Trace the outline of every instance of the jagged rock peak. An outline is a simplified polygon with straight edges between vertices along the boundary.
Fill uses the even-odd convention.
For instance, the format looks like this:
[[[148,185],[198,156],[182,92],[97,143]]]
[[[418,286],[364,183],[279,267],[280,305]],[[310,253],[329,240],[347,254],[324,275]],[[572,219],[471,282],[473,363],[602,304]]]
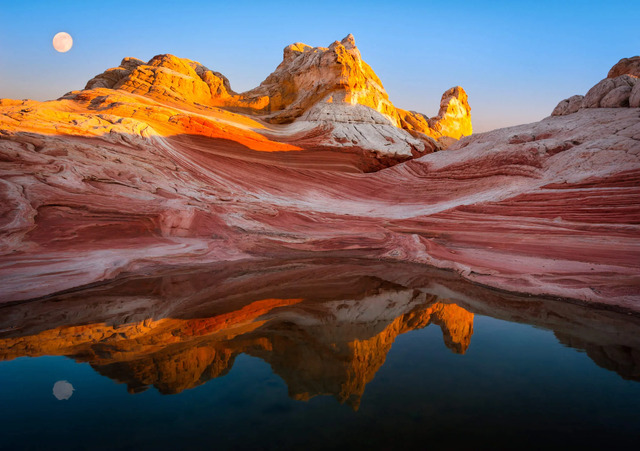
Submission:
[[[354,34],[348,34],[346,37],[341,40],[341,44],[345,46],[345,48],[349,49],[356,48],[355,39],[353,35]]]
[[[333,50],[338,47],[341,46],[348,50],[352,50],[354,55],[361,59],[359,51],[356,46],[354,36],[351,33],[340,41],[334,41],[328,48],[322,47],[313,47],[300,42],[293,43],[285,47],[283,53],[283,62],[288,61],[306,52],[323,52],[330,49]]]
[[[448,141],[459,139],[464,136],[472,135],[471,108],[468,102],[468,97],[465,90],[459,86],[451,88],[443,93],[440,104],[439,114],[436,117],[430,118],[418,112],[398,109],[401,119],[401,125],[404,129],[409,130],[418,131],[446,144],[449,144]]]
[[[387,133],[380,143],[386,147],[397,142],[412,142],[409,147],[402,145],[406,152],[414,145],[421,153],[424,144],[431,148],[434,143],[428,140],[456,139],[471,134],[472,129],[467,95],[461,87],[455,87],[446,92],[442,99],[438,116],[431,119],[422,114],[400,110],[393,105],[380,80],[372,69],[362,58],[351,33],[339,41],[335,41],[327,47],[314,47],[298,42],[284,48],[282,62],[258,87],[240,94],[233,91],[227,78],[197,62],[167,54],[157,55],[146,63],[136,58],[126,58],[116,67],[96,76],[87,83],[85,90],[104,88],[118,89],[153,98],[162,102],[219,107],[241,113],[258,115],[267,122],[282,124],[313,118],[316,122],[373,123],[403,129],[409,132],[400,139],[396,131]],[[355,137],[344,137],[339,133],[338,140],[354,141]],[[414,143],[415,138],[424,143]]]
[[[340,41],[335,41],[328,47],[332,49],[338,46],[343,46],[345,49],[350,50],[357,50],[354,37],[351,33],[344,38]]]
[[[263,111],[268,114],[267,120],[277,123],[288,123],[298,118],[313,106],[319,103],[343,103],[355,105],[359,104],[372,108],[387,118],[392,125],[399,126],[399,118],[380,80],[371,68],[364,62],[356,45],[354,37],[350,34],[340,41],[335,41],[327,47],[313,47],[298,42],[284,48],[282,63],[258,87],[243,94],[256,103],[260,98],[266,105]]]
[[[472,134],[471,111],[468,101],[468,96],[465,90],[459,85],[448,90],[442,95],[438,117],[430,119],[429,123],[431,127],[439,131],[442,135],[452,137],[458,139],[464,136],[468,136]]]
[[[335,41],[327,47],[312,47],[302,43],[294,43],[284,49],[283,63],[257,88],[244,94],[257,103],[262,99],[268,99],[268,121],[279,123],[291,122],[299,118],[322,117],[339,122],[361,122],[363,117],[371,117],[361,108],[343,108],[338,105],[363,106],[373,110],[392,126],[421,134],[437,140],[458,138],[472,134],[470,109],[466,92],[460,87],[451,88],[443,95],[438,116],[430,120],[423,114],[398,109],[391,103],[382,83],[370,66],[362,59],[353,35],[349,34],[340,41]]]

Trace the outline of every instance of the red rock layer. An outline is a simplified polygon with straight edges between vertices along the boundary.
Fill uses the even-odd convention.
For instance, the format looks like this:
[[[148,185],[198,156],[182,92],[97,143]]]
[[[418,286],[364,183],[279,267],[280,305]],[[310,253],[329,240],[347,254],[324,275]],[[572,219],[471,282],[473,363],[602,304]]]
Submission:
[[[383,161],[364,148],[348,153],[332,144],[336,130],[304,129],[297,134],[250,117],[209,107],[173,103],[100,87],[51,102],[0,101],[0,296],[3,301],[25,300],[108,279],[123,273],[197,263],[227,262],[247,259],[346,256],[416,262],[451,269],[476,282],[518,292],[565,297],[639,311],[640,307],[640,145],[640,110],[633,108],[587,108],[540,122],[467,137],[452,146],[450,151],[434,153],[372,173],[361,173],[362,165],[383,166]],[[387,130],[375,121],[364,131]],[[365,105],[355,105],[358,115]]]
[[[119,132],[122,123],[103,125],[104,134],[87,138],[71,112],[62,122],[42,121],[52,131],[36,133],[28,131],[35,120],[18,123],[2,135],[2,222],[0,275],[3,301],[26,299],[105,279],[139,268],[195,262],[229,261],[244,258],[319,254],[364,256],[414,261],[455,269],[472,280],[510,290],[569,297],[637,309],[639,278],[639,216],[638,111],[633,109],[595,110],[546,120],[538,124],[497,131],[464,140],[455,152],[437,153],[372,175],[320,170],[312,159],[257,159],[219,144],[183,135],[176,139]],[[4,123],[29,115],[13,108]],[[100,124],[103,119],[91,115],[89,120]],[[53,134],[64,126],[64,135]]]

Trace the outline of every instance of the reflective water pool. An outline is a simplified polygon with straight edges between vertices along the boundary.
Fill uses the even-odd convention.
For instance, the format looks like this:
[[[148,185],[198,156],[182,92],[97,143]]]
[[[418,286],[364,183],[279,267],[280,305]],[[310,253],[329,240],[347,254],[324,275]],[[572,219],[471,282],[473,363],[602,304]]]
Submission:
[[[270,263],[209,269],[188,269],[126,279],[54,297],[0,307],[0,448],[7,449],[441,449],[576,448],[635,447],[640,436],[640,321],[633,315],[603,311],[559,301],[500,293],[465,283],[449,273],[413,266],[343,260]]]

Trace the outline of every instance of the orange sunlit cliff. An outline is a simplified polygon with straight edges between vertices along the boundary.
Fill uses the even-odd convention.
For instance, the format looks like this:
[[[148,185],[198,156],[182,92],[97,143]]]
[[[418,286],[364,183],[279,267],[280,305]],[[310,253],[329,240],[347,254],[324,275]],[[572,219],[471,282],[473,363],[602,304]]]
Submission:
[[[385,139],[396,139],[420,151],[438,149],[433,141],[426,139],[423,134],[433,138],[450,137],[457,139],[472,133],[470,110],[466,94],[461,87],[452,88],[443,95],[438,116],[430,119],[419,113],[397,110],[390,101],[381,81],[367,63],[363,61],[353,36],[349,35],[340,42],[336,41],[327,48],[295,43],[285,48],[282,63],[256,88],[240,94],[233,91],[227,78],[196,62],[169,55],[158,55],[146,63],[134,58],[125,58],[119,67],[110,69],[88,81],[85,90],[108,88],[122,90],[159,100],[198,106],[214,106],[258,116],[264,121],[272,123],[322,123],[336,128],[333,139],[344,144],[357,144],[361,138],[353,131],[361,129],[371,132],[370,140],[381,139],[374,130]],[[413,131],[412,135],[390,129],[377,130],[363,124],[388,125]],[[344,109],[345,105],[369,107]],[[337,124],[361,124],[355,128]]]

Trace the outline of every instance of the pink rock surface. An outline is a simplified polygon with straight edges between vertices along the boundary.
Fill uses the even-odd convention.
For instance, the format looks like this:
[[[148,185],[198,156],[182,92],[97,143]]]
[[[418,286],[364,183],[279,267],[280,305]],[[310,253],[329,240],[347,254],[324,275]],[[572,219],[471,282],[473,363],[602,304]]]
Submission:
[[[633,108],[590,108],[528,124],[465,137],[445,152],[435,152],[377,172],[362,173],[363,160],[375,166],[379,156],[362,147],[348,151],[332,144],[328,130],[265,124],[259,119],[210,107],[178,106],[126,92],[100,88],[48,102],[0,100],[0,296],[3,302],[29,299],[109,279],[118,275],[186,264],[238,261],[248,259],[346,256],[414,262],[454,270],[471,281],[511,291],[568,298],[640,311],[640,110]]]

